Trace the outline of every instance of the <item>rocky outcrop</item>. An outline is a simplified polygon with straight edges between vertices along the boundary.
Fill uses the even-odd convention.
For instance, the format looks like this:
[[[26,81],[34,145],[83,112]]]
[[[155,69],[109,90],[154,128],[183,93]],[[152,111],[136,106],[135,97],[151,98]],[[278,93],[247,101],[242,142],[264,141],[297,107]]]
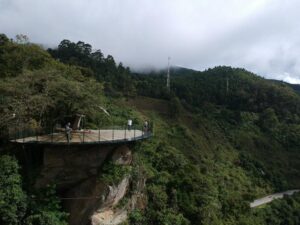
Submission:
[[[115,210],[110,209],[103,211],[96,214],[92,216],[92,225],[116,225],[122,223],[127,220],[127,210],[124,209],[120,210]]]
[[[125,195],[128,189],[129,185],[129,178],[125,177],[118,185],[114,186],[109,186],[104,183],[96,178],[92,178],[87,180],[79,185],[68,191],[65,197],[64,202],[65,202],[64,206],[70,214],[69,223],[73,225],[86,224],[100,225],[109,223],[110,224],[116,224],[111,221],[119,221],[124,222],[127,218],[127,210],[119,210],[113,209]]]
[[[94,213],[91,218],[92,225],[116,225],[126,221],[127,217],[127,212],[126,207],[119,209],[114,208],[120,201],[125,195],[129,187],[129,176],[124,177],[120,183],[116,185],[108,186],[109,191],[105,199],[102,204],[100,204],[98,209]],[[112,162],[117,165],[130,165],[132,161],[132,153],[127,146],[122,146],[114,151],[112,158]]]
[[[126,221],[127,217],[127,211],[125,208],[121,209],[114,209],[114,208],[125,195],[129,185],[129,178],[127,177],[121,181],[119,185],[115,186],[109,186],[109,192],[103,203],[102,203],[100,207],[91,217],[91,219],[92,225],[104,225],[108,224],[112,225],[115,224],[115,225],[123,222]]]
[[[144,193],[145,188],[146,184],[146,180],[143,176],[139,177],[135,185],[133,193],[131,197],[130,208],[130,210],[139,209],[144,209],[146,206],[147,202],[147,198],[145,194]]]
[[[146,197],[144,194],[144,189],[146,184],[146,180],[143,175],[139,170],[138,172],[138,176],[136,181],[131,181],[131,185],[134,186],[130,196],[127,195],[127,201],[124,205],[117,207],[119,202],[123,199],[126,194],[126,192],[129,188],[129,184],[130,180],[129,177],[125,177],[118,185],[113,186],[109,186],[109,192],[105,200],[95,212],[91,218],[92,225],[116,225],[124,222],[127,220],[129,212],[137,208],[144,209],[146,205]],[[132,163],[132,155],[130,150],[124,146],[115,151],[112,157],[113,163],[120,165],[128,165]]]
[[[132,153],[128,147],[126,146],[121,146],[115,150],[113,155],[112,156],[112,160],[114,164],[119,165],[130,165],[132,161]]]

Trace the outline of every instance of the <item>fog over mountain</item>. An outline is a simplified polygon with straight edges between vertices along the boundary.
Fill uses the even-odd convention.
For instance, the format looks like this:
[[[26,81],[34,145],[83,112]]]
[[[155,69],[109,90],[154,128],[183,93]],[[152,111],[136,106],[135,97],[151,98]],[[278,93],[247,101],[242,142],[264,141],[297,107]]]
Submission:
[[[293,83],[300,83],[300,59],[297,55],[300,51],[300,16],[298,12],[300,7],[300,1],[294,0],[285,1],[275,0],[203,0],[199,1],[193,0],[186,1],[180,0],[154,0],[150,1],[128,0],[61,0],[0,0],[0,32],[12,37],[21,33],[27,35],[32,42],[44,44],[46,46],[55,46],[63,39],[69,39],[73,41],[81,40],[91,44],[94,48],[101,49],[104,53],[113,55],[117,61],[121,61],[135,69],[141,69],[150,67],[161,68],[166,66],[168,56],[172,57],[171,64],[199,70],[220,65],[226,65],[245,68],[268,78],[278,79]]]

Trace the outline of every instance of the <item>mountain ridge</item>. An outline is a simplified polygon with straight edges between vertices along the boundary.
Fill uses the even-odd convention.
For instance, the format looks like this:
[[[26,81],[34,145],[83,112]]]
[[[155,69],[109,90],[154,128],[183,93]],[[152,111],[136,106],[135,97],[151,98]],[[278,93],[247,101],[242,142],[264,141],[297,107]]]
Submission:
[[[0,115],[1,138],[0,171],[0,196],[5,204],[0,206],[1,223],[5,224],[23,222],[27,225],[38,224],[65,225],[68,217],[64,211],[55,186],[48,187],[44,190],[35,188],[32,183],[36,178],[35,168],[42,160],[35,148],[26,150],[10,145],[7,135],[16,122],[15,118],[33,128],[38,129],[58,121],[64,122],[64,116],[79,113],[86,115],[86,129],[125,123],[130,117],[134,124],[142,126],[146,120],[154,124],[154,138],[132,145],[133,162],[128,170],[109,163],[97,171],[110,182],[122,179],[122,175],[130,177],[127,194],[135,193],[137,186],[142,187],[138,190],[139,197],[134,207],[129,206],[130,199],[126,194],[115,209],[128,209],[128,224],[168,224],[183,225],[194,224],[207,225],[211,224],[222,225],[267,225],[296,224],[299,219],[300,194],[273,202],[264,208],[250,209],[249,204],[256,198],[275,192],[300,188],[300,158],[300,95],[289,85],[281,82],[268,80],[242,69],[221,66],[203,71],[196,71],[179,68],[173,76],[170,91],[165,87],[165,72],[145,75],[131,72],[129,68],[115,62],[112,56],[104,57],[100,50],[92,50],[92,46],[81,41],[76,43],[64,39],[56,48],[46,51],[31,43],[19,44],[0,36],[0,92],[1,96]],[[30,164],[26,163],[25,157],[31,151],[34,160]],[[111,116],[109,117],[99,110],[98,105],[104,106]],[[40,196],[33,199],[29,196]]]

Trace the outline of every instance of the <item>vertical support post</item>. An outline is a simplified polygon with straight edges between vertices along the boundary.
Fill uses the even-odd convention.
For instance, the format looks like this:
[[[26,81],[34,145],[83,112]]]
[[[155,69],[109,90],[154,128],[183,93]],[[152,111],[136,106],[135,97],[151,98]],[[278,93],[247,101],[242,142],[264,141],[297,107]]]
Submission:
[[[19,139],[23,139],[21,132],[22,132],[22,128],[19,128],[18,131],[18,137]]]
[[[36,135],[36,140],[38,143],[38,129],[36,127],[35,131]]]
[[[100,142],[100,134],[101,136],[100,132],[100,128],[98,126],[98,142]]]
[[[51,143],[53,143],[54,129],[52,125],[51,138]]]
[[[125,129],[124,140],[126,140],[126,126],[125,124]]]
[[[83,126],[82,140],[83,144],[85,140],[85,117],[82,118],[83,123],[82,128]]]
[[[24,133],[24,128],[25,130],[24,125],[23,123],[23,128],[22,133],[23,143],[25,142]]]
[[[14,130],[15,130],[15,136],[14,134],[15,138],[15,142],[17,139],[17,122],[16,122]]]
[[[19,126],[17,129],[16,127],[16,136],[17,138],[15,139],[20,139],[20,133],[19,135],[20,130]]]

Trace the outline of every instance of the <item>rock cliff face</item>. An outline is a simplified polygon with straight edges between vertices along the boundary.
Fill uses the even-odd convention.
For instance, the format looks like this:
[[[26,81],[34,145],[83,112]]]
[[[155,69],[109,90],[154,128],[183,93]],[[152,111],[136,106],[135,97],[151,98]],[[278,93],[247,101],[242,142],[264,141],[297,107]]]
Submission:
[[[130,177],[126,176],[116,185],[108,186],[108,192],[106,196],[101,204],[99,204],[99,208],[94,212],[91,218],[92,225],[116,225],[126,221],[130,211],[136,208],[143,209],[146,204],[145,198],[146,199],[145,195],[143,194],[146,180],[142,176],[138,176],[135,182],[131,182],[132,189],[130,194],[127,193],[130,183]],[[117,149],[112,156],[112,162],[117,165],[130,165],[132,162],[132,154],[130,150],[124,146]],[[123,203],[121,207],[116,207],[125,196],[126,195],[127,200],[125,204]]]
[[[101,169],[104,163],[110,160],[117,165],[130,165],[132,162],[132,153],[128,146],[124,145],[108,145],[106,146],[78,146],[46,147],[44,150],[44,162],[38,178],[36,181],[36,187],[42,187],[48,184],[55,183],[62,198],[65,210],[70,214],[68,222],[72,225],[85,225],[90,224],[94,225],[117,224],[124,222],[127,218],[127,213],[136,203],[138,198],[136,194],[129,197],[130,200],[128,204],[118,209],[115,207],[126,194],[129,188],[130,180],[130,176],[126,175],[119,183],[110,186],[100,179],[102,173]]]
[[[43,165],[41,169],[40,174],[36,182],[36,188],[43,187],[50,183],[55,183],[58,189],[59,190],[71,188],[75,185],[85,180],[97,175],[103,163],[116,147],[112,146],[57,146],[51,147],[44,147]]]
[[[94,225],[118,224],[124,222],[127,218],[127,210],[125,206],[123,209],[113,209],[114,205],[115,207],[125,195],[129,187],[129,176],[125,176],[119,184],[110,186],[108,186],[108,193],[101,205],[100,203],[98,208],[91,217],[92,225]],[[130,165],[132,161],[132,154],[130,150],[126,146],[122,146],[114,151],[111,159],[114,164],[119,165]]]
[[[125,207],[121,209],[114,209],[113,207],[119,203],[119,202],[125,195],[129,185],[129,179],[130,178],[126,177],[116,186],[109,186],[109,191],[107,196],[101,204],[99,204],[99,208],[95,211],[91,217],[91,219],[92,225],[96,225],[117,224],[124,222],[127,218],[127,210]]]

